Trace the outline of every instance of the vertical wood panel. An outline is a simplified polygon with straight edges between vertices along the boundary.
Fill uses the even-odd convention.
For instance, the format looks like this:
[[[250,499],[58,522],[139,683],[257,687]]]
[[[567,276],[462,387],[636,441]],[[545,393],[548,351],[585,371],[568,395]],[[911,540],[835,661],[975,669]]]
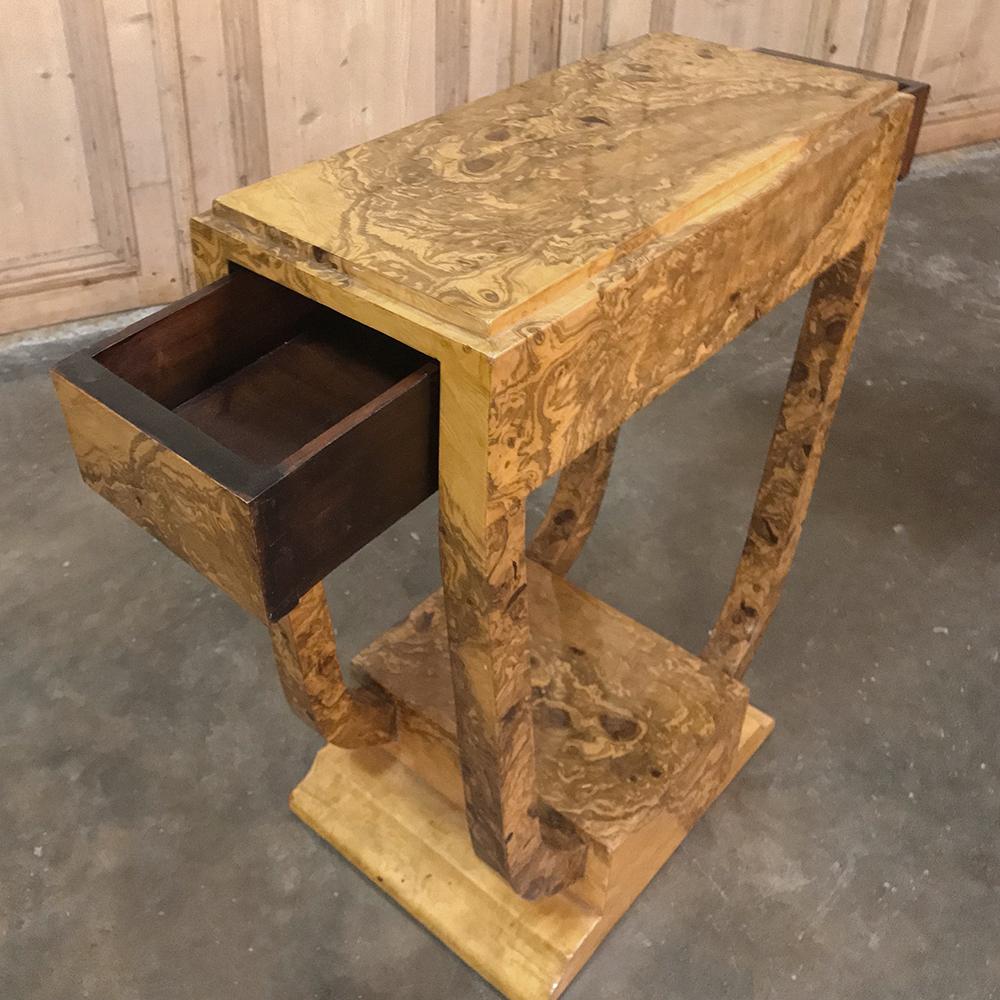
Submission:
[[[870,12],[878,0],[831,0],[826,12],[821,34],[815,35],[815,20],[813,24],[814,33],[810,40],[814,56],[850,65],[858,65],[863,41]]]
[[[606,23],[607,17],[606,8],[610,0],[584,0],[584,11],[583,54],[585,56],[601,51],[606,47]]]
[[[677,0],[653,0],[650,22],[650,29],[654,32],[669,32],[674,30],[676,6]]]
[[[132,212],[139,234],[143,269],[138,278],[145,297],[154,302],[180,294],[191,282],[183,220],[194,207],[180,79],[176,64],[176,33],[171,5],[163,0],[105,0],[108,46],[116,85],[117,107],[122,132],[124,136],[145,137],[145,141],[126,141],[124,149]]]
[[[868,0],[857,59],[857,66],[895,74],[898,65],[901,45],[906,24],[909,4],[892,0]]]
[[[899,74],[912,77],[920,58],[921,51],[925,46],[927,27],[932,0],[909,0],[900,43],[900,51],[896,69]]]
[[[583,54],[584,8],[584,0],[563,0],[561,11],[559,64],[563,65],[578,60]]]
[[[651,0],[609,0],[606,18],[606,44],[611,47],[646,33],[650,30],[652,7]]]
[[[0,132],[4,133],[3,194],[15,212],[20,204],[28,226],[8,225],[0,249],[0,332],[143,304],[166,301],[180,293],[183,283],[172,160],[167,151],[167,128],[177,120],[170,102],[178,90],[161,75],[161,66],[170,62],[170,25],[166,25],[163,57],[153,10],[138,0],[77,1],[49,0],[48,5],[18,4],[0,14],[10,34],[3,58],[4,87],[0,102]],[[183,191],[184,163],[179,164],[177,191]],[[184,130],[170,138],[184,145]]]
[[[561,22],[561,0],[532,0],[531,19],[531,38],[529,68],[529,76],[534,76],[550,71],[559,65],[559,57]]]
[[[559,60],[561,66],[600,51],[604,46],[605,18],[605,0],[563,0]]]
[[[469,99],[475,99],[504,89],[511,84],[511,54],[513,19],[513,8],[508,0],[471,0],[469,23],[469,44],[468,49],[469,71]]]
[[[812,0],[808,7],[808,17],[806,23],[806,35],[803,43],[802,54],[821,59],[827,59],[836,54],[837,46],[832,37],[840,6],[840,0]]]
[[[0,62],[0,142],[4,151],[0,156],[0,189],[4,194],[4,242],[10,247],[3,255],[5,259],[24,259],[48,253],[54,245],[81,247],[97,242],[98,236],[91,207],[81,125],[75,106],[73,72],[58,0],[47,0],[34,8],[14,0],[2,0],[0,14],[5,24],[5,51]]]
[[[948,148],[957,144],[995,138],[1000,134],[1000,60],[997,40],[1000,35],[1000,10],[994,0],[973,0],[961,5],[932,0],[923,0],[909,18],[900,57],[903,70],[932,84],[932,102],[918,149],[925,150]]]
[[[221,0],[203,0],[199,4],[177,3],[178,34],[181,39],[181,56],[185,101],[189,111],[186,125],[192,159],[195,211],[205,211],[215,196],[226,189],[226,185],[237,186],[240,172],[236,164],[236,138],[232,127],[227,93],[228,71],[223,13]]]
[[[169,193],[175,259],[180,266],[182,285],[187,289],[194,281],[193,264],[188,246],[189,219],[197,210],[194,184],[193,163],[181,61],[181,48],[175,0],[146,0],[143,4],[135,3],[136,9],[145,8],[130,20],[143,34],[140,51],[153,52],[147,71],[150,82],[158,94],[161,126],[162,146],[166,161],[165,191]]]
[[[233,139],[233,161],[238,184],[243,185],[269,176],[271,171],[266,119],[266,109],[262,62],[262,47],[257,0],[221,0],[221,17],[223,29],[230,129]]]
[[[522,82],[530,77],[532,30],[532,16],[533,0],[511,0],[512,21],[511,62],[511,83]]]
[[[441,112],[465,103],[469,96],[469,79],[470,0],[437,0],[435,24],[436,97],[435,110]]]
[[[432,0],[346,0],[335,5],[311,0],[262,0],[259,11],[261,36],[264,40],[262,62],[271,167],[275,172],[346,148],[433,113],[439,97],[454,98],[464,93],[464,69],[454,60],[435,66],[435,33],[443,22]],[[450,19],[447,30],[453,30],[455,21]]]
[[[1000,95],[1000,2],[996,0],[977,0],[972,5],[972,16],[954,81],[955,91],[958,95],[972,95],[995,96]]]
[[[113,255],[134,262],[137,251],[135,227],[131,211],[122,135],[104,12],[99,5],[74,3],[70,0],[62,0],[60,5],[69,59],[81,143],[88,177],[90,197],[99,244]]]
[[[788,0],[730,0],[722,5],[716,0],[678,0],[674,21],[674,31],[742,47],[762,46],[804,54],[809,30],[811,3]]]
[[[405,52],[405,71],[400,80],[400,85],[403,89],[401,101],[401,115],[400,126],[434,115],[433,88],[436,42],[427,29],[436,0],[406,0],[406,35],[408,42]]]
[[[976,0],[969,0],[961,4],[936,0],[924,0],[925,11],[922,29],[914,27],[906,41],[904,55],[907,68],[912,67],[912,72],[921,76],[942,94],[952,97],[961,93],[959,82],[962,73],[967,71],[972,64],[977,44],[972,37],[974,29],[984,13],[984,5]],[[1000,58],[994,47],[994,58]],[[990,0],[992,6],[997,0]]]

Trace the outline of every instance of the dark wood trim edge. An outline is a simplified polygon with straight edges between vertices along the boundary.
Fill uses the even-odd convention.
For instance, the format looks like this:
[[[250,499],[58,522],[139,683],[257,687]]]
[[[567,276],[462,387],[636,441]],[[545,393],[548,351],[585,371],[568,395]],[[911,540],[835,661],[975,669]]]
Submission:
[[[923,122],[931,88],[928,83],[922,82],[885,73],[840,64],[805,56],[762,47],[757,47],[755,51],[768,55],[853,72],[869,78],[895,81],[899,91],[911,95],[915,102],[913,114],[907,139],[901,159],[898,179],[903,180],[909,174]]]

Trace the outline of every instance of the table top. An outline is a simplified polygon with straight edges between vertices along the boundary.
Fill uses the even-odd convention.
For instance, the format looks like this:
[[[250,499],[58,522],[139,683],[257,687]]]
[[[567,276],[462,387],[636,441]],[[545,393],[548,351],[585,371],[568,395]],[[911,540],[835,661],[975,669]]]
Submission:
[[[237,224],[266,225],[374,289],[478,335],[489,337],[589,279],[622,255],[687,223],[722,198],[778,169],[817,137],[884,101],[897,87],[890,81],[668,34],[645,36],[481,100],[220,197],[214,211]]]

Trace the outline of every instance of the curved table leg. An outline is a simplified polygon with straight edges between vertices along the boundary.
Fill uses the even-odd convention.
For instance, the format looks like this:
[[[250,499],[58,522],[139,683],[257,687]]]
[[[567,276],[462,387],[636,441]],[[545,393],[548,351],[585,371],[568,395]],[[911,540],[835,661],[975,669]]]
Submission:
[[[798,543],[831,421],[838,401],[867,296],[879,242],[878,234],[816,278],[754,507],[747,538],[728,597],[701,656],[739,679],[745,672],[775,608]]]
[[[554,573],[564,576],[578,557],[596,521],[604,496],[614,456],[618,435],[617,430],[583,453],[563,470],[548,510],[529,547],[528,556]]]
[[[350,690],[344,683],[337,655],[333,628],[323,587],[321,582],[307,592],[292,611],[269,626],[280,682],[289,704],[298,716],[314,728],[330,743],[347,748],[354,748],[384,743],[395,737],[395,705],[387,695],[373,686]]]

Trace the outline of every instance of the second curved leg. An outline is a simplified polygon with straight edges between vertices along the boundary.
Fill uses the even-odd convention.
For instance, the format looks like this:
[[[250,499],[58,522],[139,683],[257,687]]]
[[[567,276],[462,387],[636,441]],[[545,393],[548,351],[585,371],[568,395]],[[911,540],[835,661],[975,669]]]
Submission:
[[[598,516],[610,474],[618,436],[617,430],[583,453],[562,471],[550,506],[529,547],[528,556],[554,573],[564,576],[578,557],[592,530]]]
[[[344,682],[337,654],[333,628],[322,582],[307,591],[293,610],[269,627],[280,682],[290,706],[301,719],[314,728],[330,743],[347,748],[375,745],[389,741],[395,737],[395,705],[386,693],[373,686],[351,690]]]
[[[827,436],[838,401],[865,304],[880,240],[873,238],[816,277],[775,431],[772,437],[747,537],[730,591],[701,656],[737,678],[743,676],[775,608],[798,543]]]

